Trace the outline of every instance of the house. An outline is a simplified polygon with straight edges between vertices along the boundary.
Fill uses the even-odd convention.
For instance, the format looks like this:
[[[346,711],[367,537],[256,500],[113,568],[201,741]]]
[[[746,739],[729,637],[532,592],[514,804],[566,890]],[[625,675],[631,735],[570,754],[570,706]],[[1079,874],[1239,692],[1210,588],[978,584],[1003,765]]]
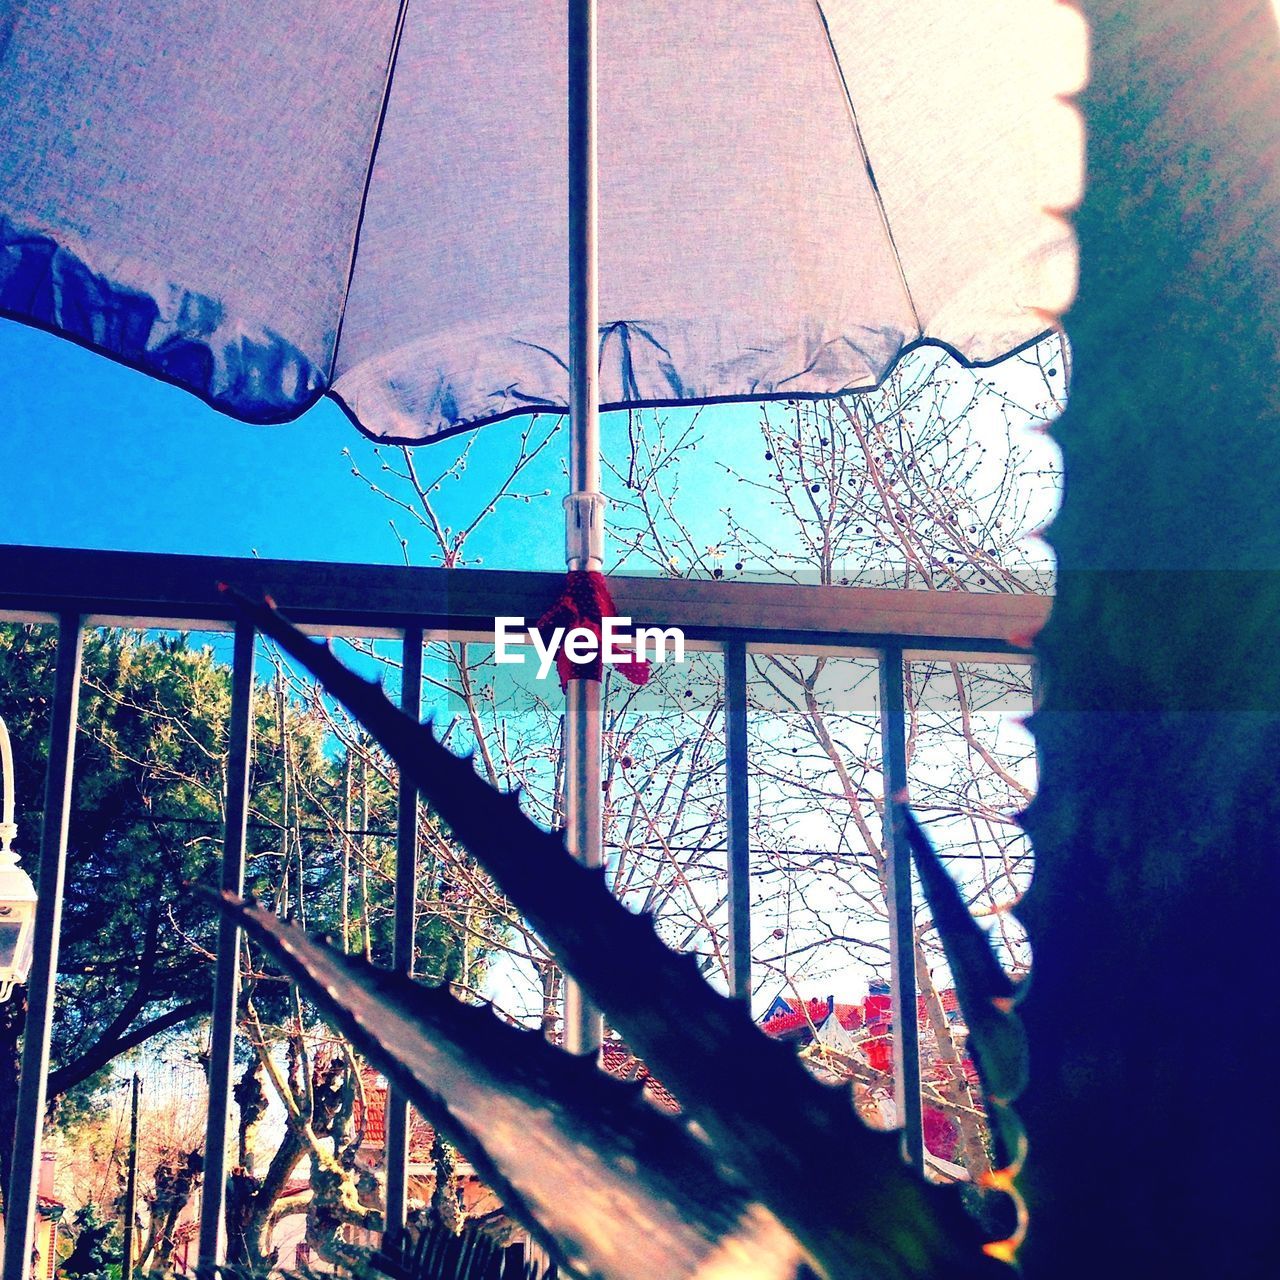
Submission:
[[[680,1105],[672,1093],[659,1081],[654,1078],[642,1060],[635,1056],[623,1041],[613,1036],[603,1042],[601,1064],[605,1072],[619,1079],[642,1082],[644,1096],[658,1108],[672,1114],[680,1112]]]
[[[53,1196],[55,1157],[53,1153],[44,1153],[41,1160],[36,1209],[35,1238],[31,1272],[32,1280],[53,1280],[58,1262],[57,1251],[60,1221],[65,1213],[65,1205]],[[0,1213],[0,1248],[4,1238],[4,1217]]]
[[[380,1181],[385,1181],[386,1158],[385,1149],[386,1138],[385,1119],[388,1085],[386,1078],[367,1068],[363,1074],[363,1088],[357,1102],[355,1121],[357,1127],[363,1126],[363,1138],[357,1158],[360,1163],[376,1171]],[[411,1111],[407,1200],[410,1211],[429,1204],[435,1189],[436,1169],[431,1153],[435,1137],[434,1127],[415,1111]],[[501,1202],[480,1180],[471,1164],[459,1156],[456,1167],[462,1207],[468,1218],[486,1218],[501,1211]]]
[[[816,1073],[827,1079],[853,1079],[858,1112],[870,1123],[886,1128],[895,1127],[898,1112],[893,1098],[893,1020],[888,982],[872,981],[867,997],[860,1003],[838,1003],[833,996],[809,998],[777,995],[759,1020],[764,1033],[796,1046]],[[955,1161],[960,1145],[960,1126],[944,1110],[926,1103],[923,1107],[923,1126],[927,1160],[936,1173],[957,1180],[967,1180],[969,1174]],[[942,1059],[923,995],[917,997],[922,1079],[937,1085],[947,1081],[953,1068]],[[961,1066],[971,1086],[979,1085],[975,1066],[962,1049],[967,1032],[954,989],[939,992],[944,1015],[961,1058]]]

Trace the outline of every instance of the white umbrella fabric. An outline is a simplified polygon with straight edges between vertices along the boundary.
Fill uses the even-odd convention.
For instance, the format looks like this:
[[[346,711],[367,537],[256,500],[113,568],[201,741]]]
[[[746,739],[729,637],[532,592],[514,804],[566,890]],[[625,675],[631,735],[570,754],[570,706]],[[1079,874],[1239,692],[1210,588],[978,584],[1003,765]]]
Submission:
[[[566,169],[566,0],[328,0],[174,4],[158,0],[73,0],[57,6],[10,4],[0,55],[0,311],[59,331],[189,388],[227,413],[259,421],[290,418],[328,391],[371,436],[412,441],[568,401]],[[875,385],[910,344],[934,339],[972,362],[992,361],[1036,336],[1071,294],[1075,264],[1068,227],[1044,209],[1071,204],[1079,186],[1078,117],[1056,97],[1079,82],[1079,18],[1057,0],[976,0],[962,4],[892,0],[652,0],[603,5],[599,20],[600,402],[607,406],[836,393]]]

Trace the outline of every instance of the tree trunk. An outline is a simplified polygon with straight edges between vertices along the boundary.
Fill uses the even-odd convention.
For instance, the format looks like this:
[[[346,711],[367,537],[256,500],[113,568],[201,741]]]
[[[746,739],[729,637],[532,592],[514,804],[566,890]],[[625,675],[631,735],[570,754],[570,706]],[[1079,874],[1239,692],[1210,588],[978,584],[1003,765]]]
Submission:
[[[961,1159],[975,1185],[992,1171],[981,1124],[976,1113],[981,1111],[981,1102],[975,1098],[964,1071],[962,1055],[957,1046],[921,946],[918,941],[914,947],[917,987],[923,999],[929,1026],[934,1035],[939,1059],[946,1067],[946,1078],[940,1083],[940,1091],[945,1099],[957,1109],[951,1114],[959,1129]]]

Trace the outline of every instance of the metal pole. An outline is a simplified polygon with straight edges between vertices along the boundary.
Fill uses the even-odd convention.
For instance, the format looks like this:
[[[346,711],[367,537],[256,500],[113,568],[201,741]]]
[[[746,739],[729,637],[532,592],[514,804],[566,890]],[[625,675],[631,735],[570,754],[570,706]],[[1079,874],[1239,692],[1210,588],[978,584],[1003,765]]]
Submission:
[[[1042,666],[1038,657],[1033,657],[1030,668],[1031,680],[1031,706],[1033,715],[1039,713],[1044,702],[1045,691]],[[1033,736],[1036,777],[1036,787],[1038,791],[1043,768],[1043,763],[1039,734]]]
[[[83,639],[80,616],[72,614],[60,615],[40,856],[31,977],[28,984],[28,1013],[25,1026],[10,1178],[5,1203],[4,1280],[30,1280],[42,1136],[65,873]]]
[[[138,1122],[141,1080],[139,1075],[135,1072],[132,1083],[130,1142],[127,1169],[123,1241],[122,1280],[132,1280],[135,1266],[135,1229],[137,1202]]]
[[[393,970],[410,977],[413,973],[415,954],[415,914],[417,890],[418,792],[401,772],[399,784],[394,912]],[[403,1229],[406,1219],[409,1143],[409,1111],[407,1098],[398,1090],[389,1086],[385,1112],[386,1162],[386,1210],[383,1235],[390,1241]],[[420,720],[424,638],[422,628],[410,627],[405,629],[402,658],[401,709],[415,720]]]
[[[894,1073],[896,1106],[903,1131],[904,1158],[911,1167],[923,1172],[924,1154],[912,893],[912,872],[909,849],[895,819],[894,806],[907,790],[905,712],[902,649],[894,647],[883,650],[879,663],[883,778],[885,791],[883,833],[886,856],[890,942],[890,995],[894,1026]]]
[[[204,1173],[201,1203],[197,1273],[210,1280],[225,1262],[226,1151],[231,1105],[231,1083],[239,976],[240,929],[225,915],[219,922],[214,981]],[[251,741],[255,635],[252,626],[241,622],[236,628],[233,653],[232,691],[227,771],[224,845],[221,875],[221,888],[243,897]]]
[[[598,322],[596,136],[596,47],[595,0],[568,0],[568,110],[570,449],[570,492],[566,499],[566,561],[569,569],[603,569],[604,499],[600,491],[597,346]],[[601,783],[602,732],[601,711],[602,682],[571,680],[568,685],[563,746],[566,756],[566,841],[572,854],[586,866],[601,867],[603,838]],[[566,982],[564,1045],[572,1053],[587,1053],[599,1050],[603,1030],[601,1017],[571,980]]]
[[[729,641],[724,648],[726,743],[727,883],[729,912],[730,992],[735,996],[749,1001],[751,994],[750,844],[748,774],[746,648],[742,641]]]

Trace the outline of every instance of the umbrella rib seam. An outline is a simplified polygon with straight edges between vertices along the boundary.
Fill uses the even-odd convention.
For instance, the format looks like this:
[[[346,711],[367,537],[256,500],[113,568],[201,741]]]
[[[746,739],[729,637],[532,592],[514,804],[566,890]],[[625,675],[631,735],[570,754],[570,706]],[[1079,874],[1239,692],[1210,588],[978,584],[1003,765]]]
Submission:
[[[909,284],[900,252],[858,121],[857,112],[840,57],[821,0],[814,0],[814,7],[819,17],[829,52],[842,88],[856,145],[869,181],[884,230],[898,271],[899,279],[914,320],[918,337],[924,338],[924,328]]]
[[[373,173],[384,127],[408,8],[410,0],[400,0],[388,58],[387,68],[377,122],[371,144],[356,224],[351,245],[345,288],[342,297],[329,365],[325,381],[326,387],[331,386],[336,368],[345,317],[354,277],[359,244],[372,183]]]

